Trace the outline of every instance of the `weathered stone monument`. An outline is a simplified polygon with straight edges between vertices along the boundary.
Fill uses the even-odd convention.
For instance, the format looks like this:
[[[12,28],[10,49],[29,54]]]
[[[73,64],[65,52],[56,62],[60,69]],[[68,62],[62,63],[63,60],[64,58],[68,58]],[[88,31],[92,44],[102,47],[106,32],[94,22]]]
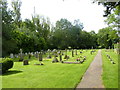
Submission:
[[[51,52],[49,48],[48,50],[48,54],[47,58],[51,58],[50,52]]]
[[[56,53],[57,53],[55,49],[53,50],[54,58],[52,61],[52,63],[59,62],[57,58],[56,57]]]
[[[39,55],[37,50],[36,53],[35,57],[38,58]]]
[[[72,57],[74,57],[74,51],[72,49]]]
[[[14,56],[12,52],[10,55],[10,58],[14,58]]]
[[[76,61],[80,61],[80,58],[77,58]]]
[[[67,49],[65,49],[65,54],[64,59],[67,59]]]
[[[15,58],[18,58],[18,56],[19,55],[15,54]]]
[[[24,57],[23,56],[22,49],[20,49],[20,57],[19,61],[23,61]]]
[[[61,51],[59,51],[60,63],[62,60],[62,55]]]
[[[77,56],[77,49],[75,49],[76,53]]]
[[[33,56],[33,52],[31,52],[31,56]]]
[[[23,65],[29,65],[28,60],[23,60]]]
[[[42,52],[40,52],[39,55],[39,61],[42,61]]]
[[[32,57],[31,53],[28,53],[28,59],[31,59],[31,55]]]
[[[62,61],[62,55],[60,55],[60,61]]]
[[[29,54],[25,53],[26,56]]]

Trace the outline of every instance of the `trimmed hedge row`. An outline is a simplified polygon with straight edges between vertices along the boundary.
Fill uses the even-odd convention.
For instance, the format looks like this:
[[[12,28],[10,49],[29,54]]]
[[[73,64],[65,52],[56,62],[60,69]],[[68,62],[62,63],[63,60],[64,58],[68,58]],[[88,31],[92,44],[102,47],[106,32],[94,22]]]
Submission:
[[[0,71],[1,73],[0,74],[2,74],[6,72],[7,71],[9,71],[7,70],[13,67],[13,62],[11,58],[2,58],[2,60],[0,62]]]

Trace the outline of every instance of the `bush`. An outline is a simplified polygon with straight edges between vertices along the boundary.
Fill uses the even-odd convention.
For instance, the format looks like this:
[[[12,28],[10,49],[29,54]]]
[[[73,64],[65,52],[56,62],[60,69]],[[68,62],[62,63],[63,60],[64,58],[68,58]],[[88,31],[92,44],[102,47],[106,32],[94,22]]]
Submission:
[[[3,65],[1,66],[0,67],[3,67],[1,68],[3,69],[0,68],[0,73],[2,71],[2,74],[6,72],[7,71],[9,71],[7,70],[13,67],[13,62],[11,58],[3,58],[2,61],[0,61],[1,64],[0,65]]]

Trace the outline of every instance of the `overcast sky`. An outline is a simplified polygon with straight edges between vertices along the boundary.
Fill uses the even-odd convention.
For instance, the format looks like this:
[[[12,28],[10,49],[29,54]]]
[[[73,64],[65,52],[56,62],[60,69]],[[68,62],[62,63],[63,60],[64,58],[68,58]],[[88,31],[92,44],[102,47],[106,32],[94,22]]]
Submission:
[[[44,15],[45,17],[49,17],[52,24],[55,24],[56,21],[62,19],[60,18],[65,18],[72,22],[76,19],[81,19],[79,20],[83,23],[84,27],[84,30],[88,31],[88,32],[92,30],[93,30],[97,33],[99,29],[104,28],[102,27],[106,27],[106,24],[104,22],[105,18],[103,17],[104,11],[103,13],[104,7],[101,5],[93,4],[91,0],[21,0],[22,2],[21,11],[21,15],[22,19],[30,18],[31,20],[31,17],[34,11],[34,5],[35,7],[35,13],[41,15],[41,16]],[[9,2],[11,1],[9,0],[8,0]]]

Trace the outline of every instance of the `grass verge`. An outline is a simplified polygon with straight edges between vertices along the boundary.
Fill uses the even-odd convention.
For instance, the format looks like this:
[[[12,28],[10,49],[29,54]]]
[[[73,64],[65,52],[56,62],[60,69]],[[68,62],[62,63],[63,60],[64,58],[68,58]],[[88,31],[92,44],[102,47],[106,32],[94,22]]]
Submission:
[[[102,50],[102,54],[103,66],[103,72],[102,76],[103,82],[106,88],[118,88],[118,54],[117,54],[111,50],[109,51]],[[107,54],[111,57],[116,64],[112,64],[107,56],[106,57]]]

